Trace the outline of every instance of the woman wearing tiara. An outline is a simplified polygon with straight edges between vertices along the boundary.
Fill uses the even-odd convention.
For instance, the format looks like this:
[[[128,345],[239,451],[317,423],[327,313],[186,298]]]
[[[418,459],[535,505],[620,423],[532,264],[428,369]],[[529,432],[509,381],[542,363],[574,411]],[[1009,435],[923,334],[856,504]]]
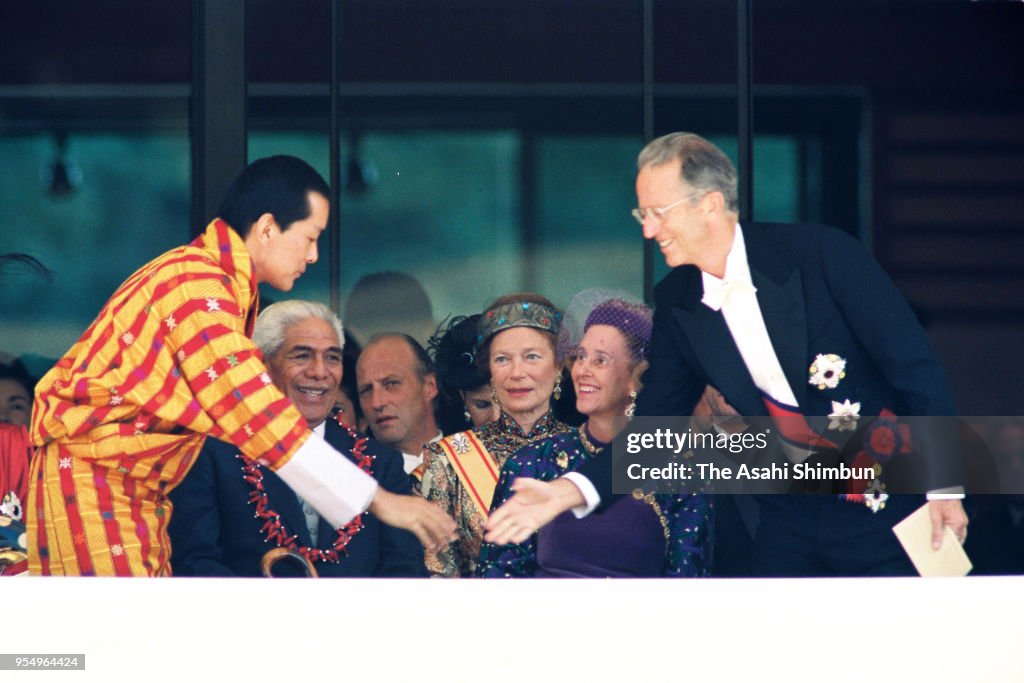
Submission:
[[[526,445],[569,430],[569,426],[554,417],[551,399],[561,393],[561,364],[557,353],[562,314],[544,297],[531,293],[517,293],[498,298],[479,318],[475,359],[489,368],[493,395],[502,412],[496,421],[448,436],[430,446],[425,457],[425,471],[421,483],[421,495],[443,509],[456,520],[459,538],[442,551],[425,553],[426,566],[431,575],[452,577],[473,575],[483,535],[483,528],[501,468],[510,455]]]

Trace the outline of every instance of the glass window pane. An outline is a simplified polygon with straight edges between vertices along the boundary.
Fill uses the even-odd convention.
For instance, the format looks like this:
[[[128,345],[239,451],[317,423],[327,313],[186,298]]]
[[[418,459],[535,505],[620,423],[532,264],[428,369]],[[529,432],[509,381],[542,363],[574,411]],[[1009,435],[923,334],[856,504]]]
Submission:
[[[575,292],[592,287],[603,287],[623,290],[642,298],[643,279],[642,232],[630,213],[636,202],[634,189],[635,159],[642,145],[640,137],[624,136],[572,136],[546,137],[540,141],[538,156],[538,242],[534,255],[536,259],[535,277],[537,290],[558,301],[566,304]]]
[[[4,294],[0,308],[0,350],[14,355],[33,354],[54,358],[66,351],[90,323],[108,297],[125,278],[146,261],[188,239],[190,156],[185,133],[146,133],[96,132],[69,135],[63,162],[72,186],[63,194],[55,193],[54,166],[59,157],[54,135],[41,133],[0,138],[0,224],[4,225],[0,253],[21,252],[34,256],[55,273],[51,284],[21,268],[11,268],[2,276]]]
[[[412,276],[422,284],[432,302],[431,320],[423,322],[415,336],[422,337],[448,314],[477,312],[494,296],[521,287],[522,247],[519,232],[519,136],[513,131],[408,131],[368,131],[360,135],[357,153],[369,183],[365,190],[354,192],[344,178],[341,202],[341,298],[344,311],[349,296],[362,276],[395,270]],[[327,177],[327,138],[313,134],[265,132],[252,135],[251,157],[284,152],[303,157]],[[346,315],[345,324],[360,341],[392,324],[392,309],[404,302],[381,300],[372,302],[378,322]],[[323,257],[287,295],[329,301],[328,267]],[[353,156],[350,142],[343,151],[343,167],[347,167]],[[280,293],[268,292],[269,297],[282,298]]]

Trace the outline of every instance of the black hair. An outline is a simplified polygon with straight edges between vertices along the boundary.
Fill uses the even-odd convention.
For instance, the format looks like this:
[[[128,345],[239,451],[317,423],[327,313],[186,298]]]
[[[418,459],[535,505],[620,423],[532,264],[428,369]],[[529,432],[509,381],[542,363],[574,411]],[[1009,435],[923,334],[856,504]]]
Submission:
[[[217,216],[229,224],[243,239],[247,237],[252,225],[265,213],[271,213],[282,230],[287,230],[292,223],[308,218],[311,212],[308,197],[310,191],[328,198],[330,188],[319,173],[303,160],[287,155],[277,155],[256,160],[247,166],[231,184],[218,211]]]
[[[443,432],[449,434],[470,428],[472,424],[464,417],[464,402],[460,392],[476,390],[490,382],[490,371],[476,363],[474,354],[477,338],[477,327],[480,313],[469,316],[456,316],[441,323],[428,342],[428,350],[433,359],[439,386],[438,421]]]
[[[12,363],[8,364],[0,362],[0,379],[10,379],[22,384],[31,400],[37,380],[30,375],[24,365],[20,360],[16,360]]]
[[[457,316],[442,322],[428,342],[428,347],[440,382],[456,392],[460,390],[474,390],[489,382],[490,377],[488,369],[477,364],[474,353],[477,340],[477,329],[480,313],[469,316]]]

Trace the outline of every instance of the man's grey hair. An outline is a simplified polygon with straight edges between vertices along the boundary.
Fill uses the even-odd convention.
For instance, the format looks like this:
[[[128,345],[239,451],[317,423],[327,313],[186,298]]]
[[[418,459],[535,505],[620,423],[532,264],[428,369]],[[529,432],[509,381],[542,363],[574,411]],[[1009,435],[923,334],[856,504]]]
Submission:
[[[738,213],[737,173],[731,160],[717,146],[697,134],[685,132],[675,132],[655,139],[648,143],[640,153],[637,160],[637,170],[652,166],[658,166],[676,160],[680,160],[682,180],[697,191],[717,191],[722,193],[729,211]]]
[[[295,299],[278,302],[270,305],[261,312],[256,321],[252,339],[254,343],[261,351],[265,358],[274,357],[284,344],[286,333],[289,328],[310,318],[318,318],[328,323],[337,334],[339,348],[344,348],[344,333],[342,323],[338,316],[326,306],[317,302]]]

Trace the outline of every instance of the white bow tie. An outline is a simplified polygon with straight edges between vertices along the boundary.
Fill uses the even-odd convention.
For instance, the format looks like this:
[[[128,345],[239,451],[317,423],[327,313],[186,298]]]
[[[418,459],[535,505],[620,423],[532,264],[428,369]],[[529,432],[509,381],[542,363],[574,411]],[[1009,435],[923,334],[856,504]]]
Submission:
[[[703,304],[716,311],[720,310],[730,297],[736,294],[747,292],[752,293],[756,293],[756,289],[751,283],[743,281],[731,281],[725,280],[710,288],[706,288],[702,300]]]

